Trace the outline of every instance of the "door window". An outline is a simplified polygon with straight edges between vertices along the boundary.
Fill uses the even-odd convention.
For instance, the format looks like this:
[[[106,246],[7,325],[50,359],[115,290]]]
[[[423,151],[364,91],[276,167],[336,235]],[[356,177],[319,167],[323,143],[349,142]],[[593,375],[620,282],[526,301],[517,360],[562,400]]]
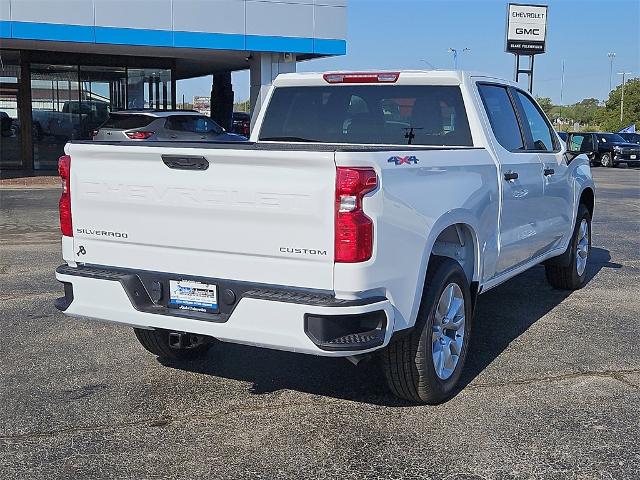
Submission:
[[[515,111],[507,91],[504,87],[493,85],[481,84],[479,89],[492,129],[497,140],[501,146],[510,151],[524,150],[524,144]]]
[[[529,150],[544,151],[554,151],[556,148],[552,133],[552,129],[538,108],[530,98],[521,91],[516,90],[516,95],[522,107],[524,117],[523,122],[528,129],[531,135],[531,143],[528,147]]]

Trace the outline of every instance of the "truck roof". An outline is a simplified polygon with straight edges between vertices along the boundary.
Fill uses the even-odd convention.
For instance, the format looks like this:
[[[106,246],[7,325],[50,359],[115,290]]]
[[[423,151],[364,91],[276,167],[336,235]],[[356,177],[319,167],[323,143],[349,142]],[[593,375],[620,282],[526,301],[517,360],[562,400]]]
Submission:
[[[358,71],[345,71],[317,72],[304,72],[280,74],[273,83],[275,87],[286,86],[327,86],[325,75],[353,75],[398,74],[398,79],[394,82],[367,83],[377,84],[416,85],[424,84],[433,85],[459,85],[465,83],[465,79],[471,77],[480,77],[488,79],[493,79],[505,84],[513,84],[513,82],[490,75],[478,72],[455,70],[380,70]]]

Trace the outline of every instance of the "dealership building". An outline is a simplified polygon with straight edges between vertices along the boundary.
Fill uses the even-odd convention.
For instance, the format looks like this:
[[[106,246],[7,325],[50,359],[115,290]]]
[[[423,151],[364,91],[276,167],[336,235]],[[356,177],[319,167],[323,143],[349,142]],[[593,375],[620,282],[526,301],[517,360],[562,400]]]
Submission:
[[[212,115],[222,123],[228,123],[232,96],[231,71],[250,70],[251,103],[258,110],[267,88],[279,73],[295,71],[297,62],[346,53],[346,0],[0,0],[0,119],[1,123],[0,170],[53,170],[67,140],[91,138],[91,132],[106,119],[109,111],[132,109],[170,109],[176,106],[176,80],[212,75]]]

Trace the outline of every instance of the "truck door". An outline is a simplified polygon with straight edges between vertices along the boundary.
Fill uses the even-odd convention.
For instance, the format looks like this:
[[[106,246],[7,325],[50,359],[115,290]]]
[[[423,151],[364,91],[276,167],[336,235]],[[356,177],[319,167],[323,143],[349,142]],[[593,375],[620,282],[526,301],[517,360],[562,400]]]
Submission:
[[[507,87],[491,84],[479,84],[478,88],[495,138],[491,139],[499,162],[499,170],[501,189],[501,205],[499,223],[499,251],[495,274],[498,275],[526,262],[539,254],[543,246],[544,201],[543,192],[543,168],[538,152],[528,151],[523,130],[518,121],[515,101]]]
[[[566,240],[572,234],[571,229],[573,213],[573,186],[564,154],[561,149],[561,145],[549,122],[534,101],[524,91],[513,89],[524,128],[526,141],[529,150],[537,152],[543,167],[543,221],[541,225],[541,247],[546,251],[552,250],[566,244]]]

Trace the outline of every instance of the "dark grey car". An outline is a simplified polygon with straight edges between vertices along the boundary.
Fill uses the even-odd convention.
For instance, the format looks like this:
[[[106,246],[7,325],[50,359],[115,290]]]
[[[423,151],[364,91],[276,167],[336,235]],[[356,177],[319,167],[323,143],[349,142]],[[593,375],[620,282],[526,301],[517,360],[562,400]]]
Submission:
[[[227,132],[210,118],[194,111],[152,111],[148,110],[136,111],[111,112],[109,117],[92,135],[94,140],[121,141],[129,140],[152,141],[203,141],[236,142],[246,141],[247,137]]]

